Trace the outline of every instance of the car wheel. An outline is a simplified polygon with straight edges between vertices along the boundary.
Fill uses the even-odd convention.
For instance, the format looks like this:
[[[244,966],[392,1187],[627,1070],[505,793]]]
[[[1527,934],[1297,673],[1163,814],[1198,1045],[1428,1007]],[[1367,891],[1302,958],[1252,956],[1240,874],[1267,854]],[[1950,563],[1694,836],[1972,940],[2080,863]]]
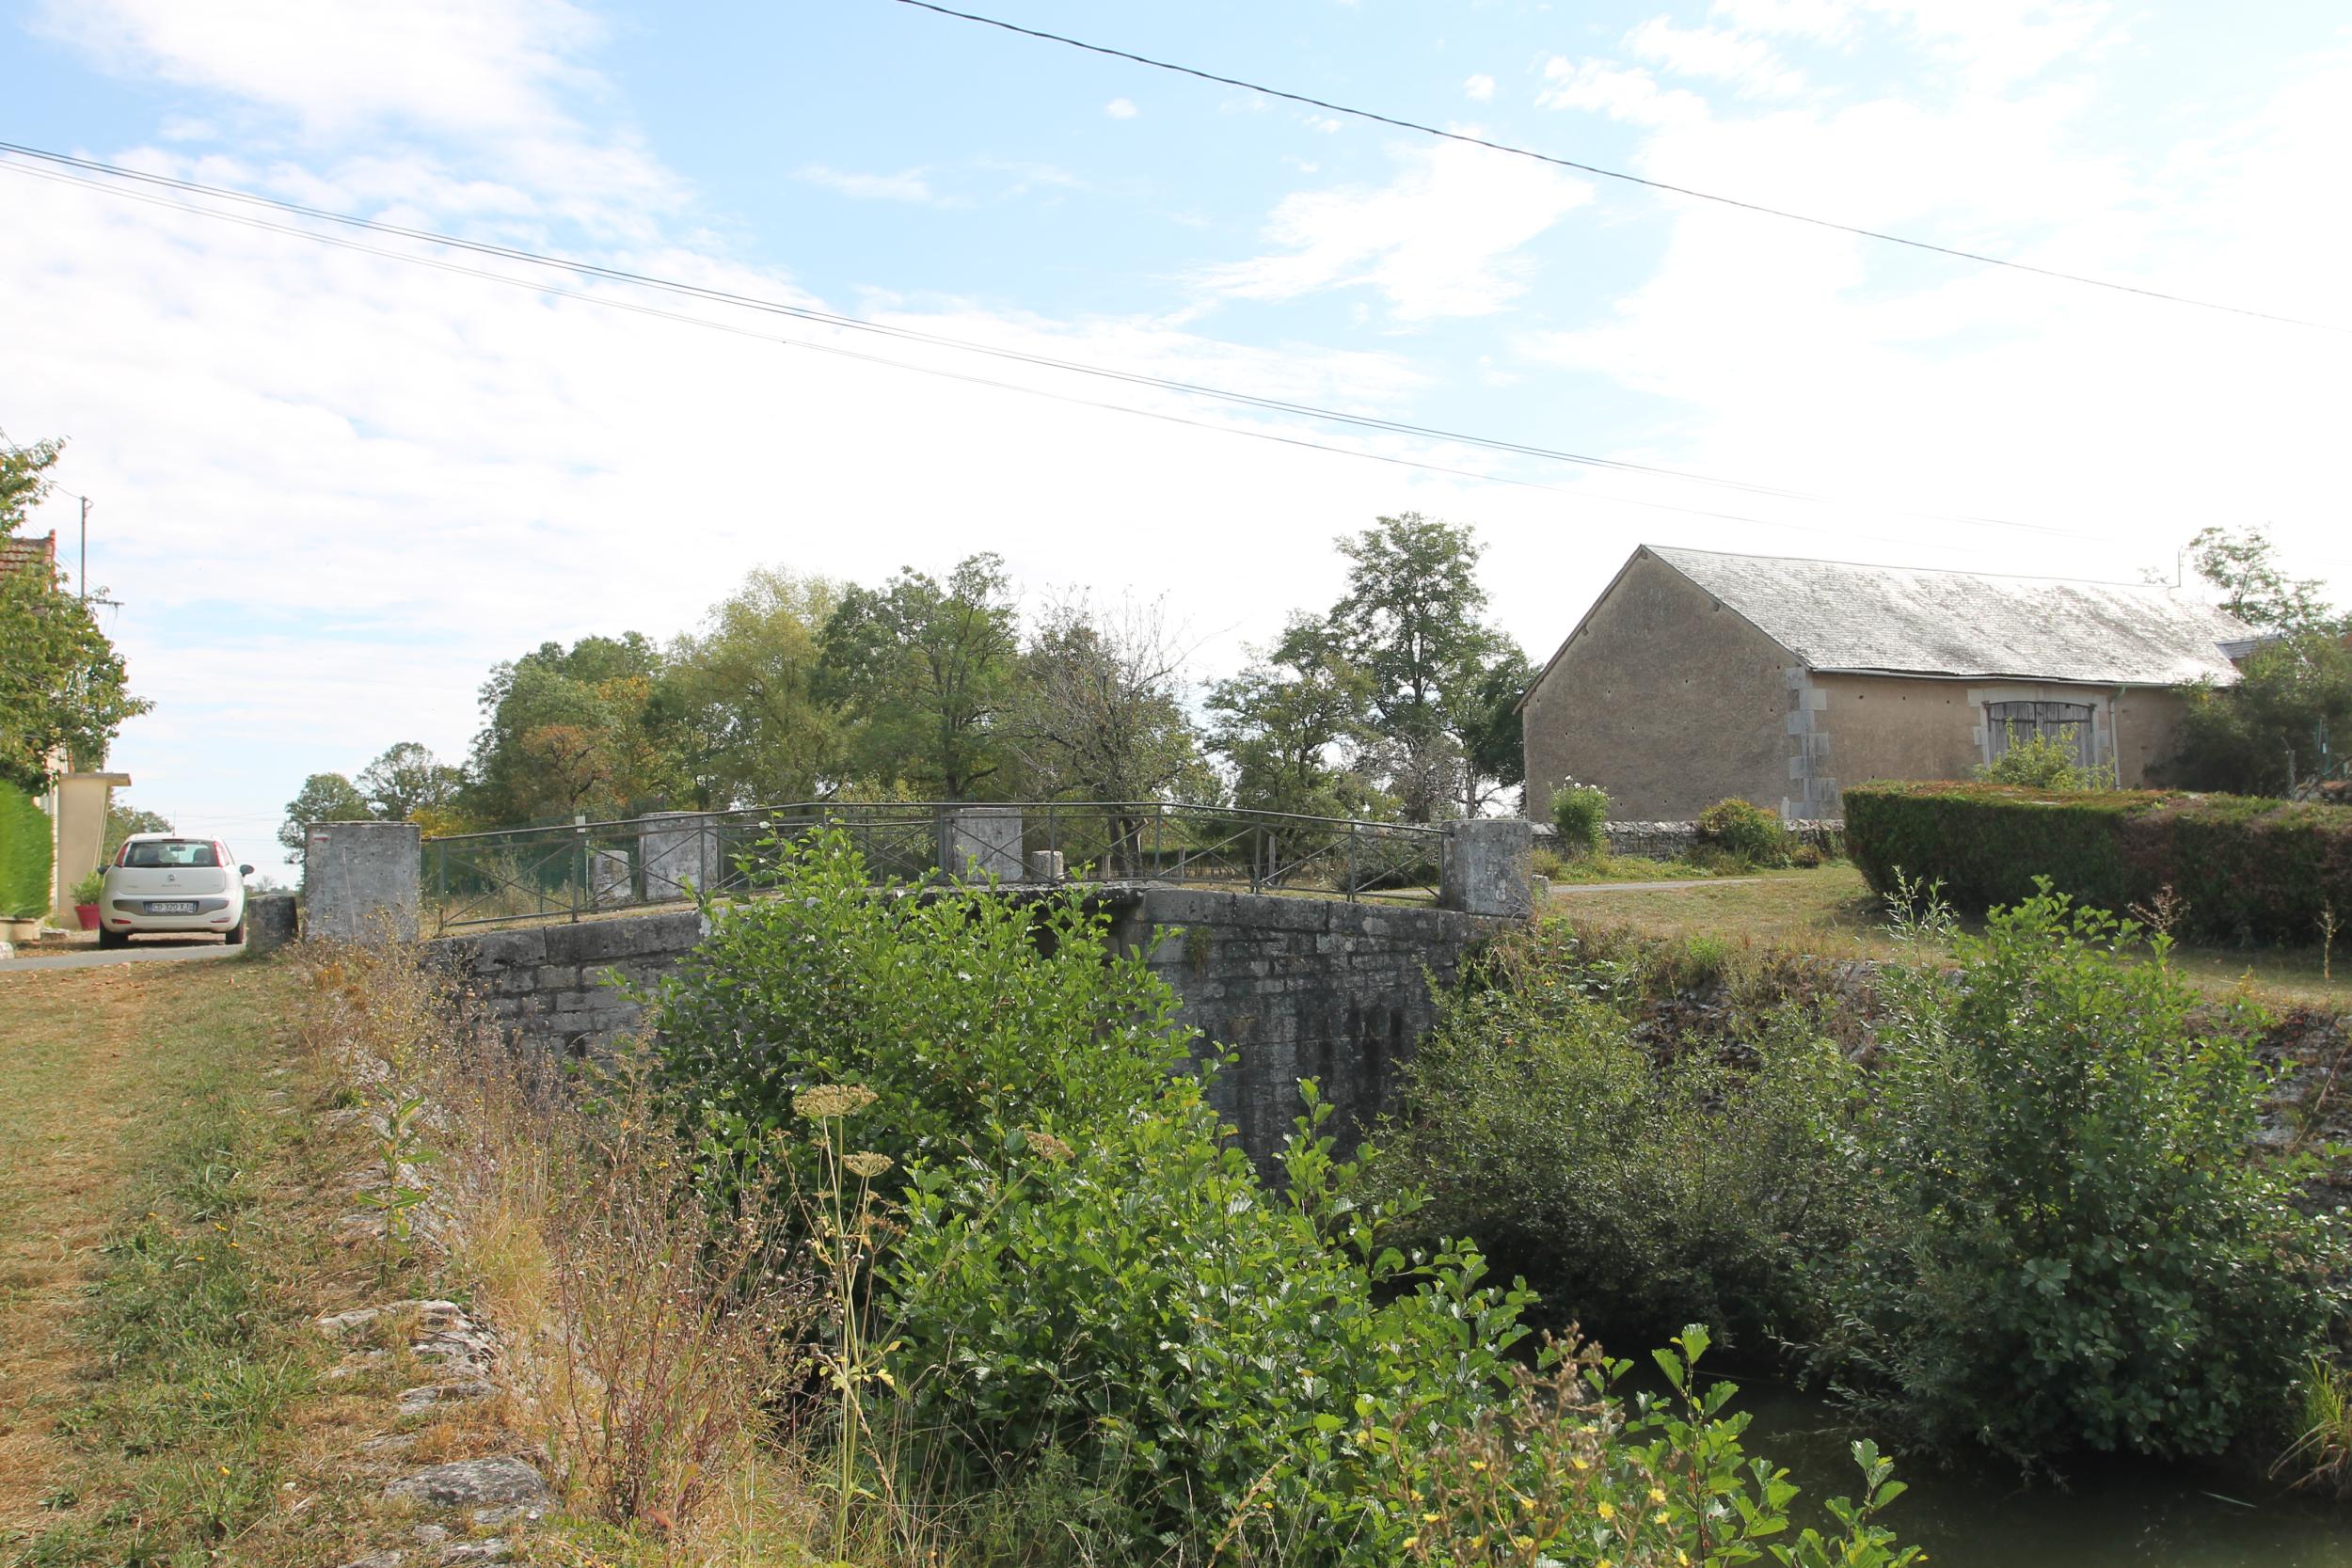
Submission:
[[[237,924],[223,933],[225,945],[241,945],[246,940],[246,922],[241,918]]]
[[[130,934],[126,931],[112,930],[101,926],[98,934],[98,946],[102,949],[109,949],[128,946]]]

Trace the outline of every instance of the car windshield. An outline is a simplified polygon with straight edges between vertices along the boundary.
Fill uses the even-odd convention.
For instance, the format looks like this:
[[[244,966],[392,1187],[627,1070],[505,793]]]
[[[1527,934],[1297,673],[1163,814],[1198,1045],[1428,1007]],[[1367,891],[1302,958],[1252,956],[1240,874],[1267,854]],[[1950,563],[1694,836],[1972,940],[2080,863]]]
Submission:
[[[128,846],[122,864],[134,868],[168,868],[190,867],[216,868],[220,863],[215,846],[208,842],[175,840],[159,840],[135,843]]]

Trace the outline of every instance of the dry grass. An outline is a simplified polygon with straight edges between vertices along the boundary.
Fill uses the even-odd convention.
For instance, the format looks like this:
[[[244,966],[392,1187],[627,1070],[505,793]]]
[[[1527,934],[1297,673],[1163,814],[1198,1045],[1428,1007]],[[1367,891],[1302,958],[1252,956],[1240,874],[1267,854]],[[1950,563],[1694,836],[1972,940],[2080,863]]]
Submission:
[[[382,1480],[361,1444],[386,1434],[392,1392],[365,1379],[326,1380],[335,1351],[309,1324],[316,1313],[364,1299],[382,1285],[379,1261],[328,1241],[348,1201],[351,1140],[316,1119],[329,1087],[296,1069],[278,1022],[294,977],[279,964],[229,962],[22,974],[0,983],[8,1027],[0,1064],[0,1205],[11,1266],[3,1335],[8,1376],[0,1388],[0,1560],[38,1563],[230,1560],[266,1565],[343,1560],[373,1529],[371,1502]]]
[[[78,1397],[87,1355],[72,1332],[84,1297],[96,1275],[99,1244],[121,1203],[129,1176],[124,1132],[141,1120],[157,1087],[136,1049],[155,1032],[150,1016],[160,986],[151,974],[103,970],[0,977],[0,1536],[54,1523],[41,1505],[72,1461],[56,1430],[57,1418]]]
[[[766,1472],[789,1473],[770,1431],[779,1392],[809,1375],[808,1338],[819,1310],[809,1274],[787,1255],[786,1217],[756,1170],[733,1169],[723,1188],[740,1195],[720,1213],[698,1180],[713,1173],[692,1158],[638,1083],[610,1073],[573,1083],[548,1059],[518,1056],[489,1033],[467,1026],[465,1003],[408,948],[310,950],[298,1027],[313,1049],[340,1062],[379,1129],[393,1107],[422,1099],[430,1201],[419,1208],[420,1249],[434,1253],[439,1286],[502,1327],[515,1418],[532,1448],[548,1453],[570,1514],[620,1531],[621,1558],[701,1562],[744,1554],[783,1527],[798,1532],[809,1508]]]
[[[1887,930],[1883,907],[1851,866],[1836,865],[1756,879],[1675,889],[1634,889],[1555,893],[1549,911],[1575,921],[1629,928],[1644,935],[1783,948],[1835,959],[1893,959],[1902,953]],[[2217,998],[2247,989],[2272,1005],[2352,1008],[2352,977],[2324,974],[2323,956],[2316,943],[2309,951],[2177,946],[2171,964],[2193,986]]]

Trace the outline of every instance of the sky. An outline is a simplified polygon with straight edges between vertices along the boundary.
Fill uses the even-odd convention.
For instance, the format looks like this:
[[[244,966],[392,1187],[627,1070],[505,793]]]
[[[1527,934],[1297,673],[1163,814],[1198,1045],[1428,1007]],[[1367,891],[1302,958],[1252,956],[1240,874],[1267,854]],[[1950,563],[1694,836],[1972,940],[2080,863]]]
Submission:
[[[2206,524],[2267,528],[2290,566],[2352,595],[2341,448],[2352,420],[2352,224],[2339,158],[2352,140],[2352,25],[2334,0],[2244,7],[2019,0],[1713,0],[1713,4],[1203,0],[1179,7],[987,0],[1004,20],[1686,188],[2310,324],[2297,325],[1977,264],[1370,122],[876,0],[666,7],[558,0],[0,0],[0,140],[810,310],[1422,427],[1738,483],[1713,484],[1270,412],[265,212],[0,156],[0,433],[71,441],[35,533],[55,527],[71,563],[89,498],[88,582],[152,712],[125,728],[110,764],[135,779],[126,797],[282,876],[274,831],[307,774],[356,770],[395,740],[463,756],[488,667],[552,639],[689,630],[755,565],[865,581],[999,551],[1031,604],[1073,590],[1165,601],[1206,682],[1342,588],[1334,538],[1406,509],[1476,527],[1495,618],[1540,661],[1639,543],[2137,581]]]

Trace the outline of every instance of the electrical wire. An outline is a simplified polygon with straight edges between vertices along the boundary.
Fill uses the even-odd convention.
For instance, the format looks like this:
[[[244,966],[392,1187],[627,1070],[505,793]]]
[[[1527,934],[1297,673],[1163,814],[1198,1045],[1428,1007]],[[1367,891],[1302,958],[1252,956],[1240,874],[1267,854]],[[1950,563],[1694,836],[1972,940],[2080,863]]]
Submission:
[[[1198,420],[873,355],[842,346],[781,336],[711,319],[582,292],[240,214],[209,210],[138,192],[129,192],[61,172],[0,162],[0,168],[203,217],[585,304],[772,343],[1079,406],[1132,415],[1217,434],[1237,436],[1482,483],[1549,492],[1581,499],[1780,530],[1917,548],[1919,541],[1677,504],[1488,473],[1326,443],[1275,432]],[[1965,546],[1937,546],[1963,553],[1979,553]]]
[[[846,329],[1282,414],[1581,467],[1710,485],[1761,496],[1867,511],[1866,503],[1759,483],[1578,452],[1369,416],[967,340],[578,260],[343,214],[274,198],[0,141],[0,166],[128,198],[135,195],[104,182],[121,181],[278,211],[318,221]],[[245,218],[199,206],[137,196],[159,206],[463,272],[453,264],[337,241],[310,230]],[[1881,508],[1894,515],[1925,520],[2089,539],[2105,537],[2081,531],[1989,516]],[[103,175],[104,181],[85,180],[28,167],[13,157]],[[929,370],[877,356],[874,362]],[[803,343],[846,356],[852,351]],[[1175,422],[1190,422],[1170,415],[1150,414]],[[1534,484],[1486,475],[1497,483]],[[1397,464],[1407,460],[1357,453]],[[1679,508],[1708,517],[1726,515]],[[1302,439],[1288,438],[1294,445],[1319,446]],[[482,274],[507,282],[503,275]]]
[[[930,0],[895,0],[898,4],[1053,43],[1373,122],[1759,214],[1970,261],[2180,305],[2332,333],[2352,333],[2352,327],[2169,293],[1943,245],[1665,182],[1286,90],[937,4]]]

